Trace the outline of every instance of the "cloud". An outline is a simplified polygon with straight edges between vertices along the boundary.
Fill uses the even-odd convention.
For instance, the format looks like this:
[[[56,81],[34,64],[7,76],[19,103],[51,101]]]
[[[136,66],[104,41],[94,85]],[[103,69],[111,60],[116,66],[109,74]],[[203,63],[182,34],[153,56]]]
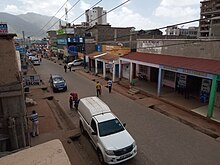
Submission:
[[[156,16],[165,17],[176,18],[183,17],[187,18],[185,17],[193,17],[198,14],[198,10],[190,7],[174,7],[171,9],[170,7],[166,7],[162,6],[156,9],[156,13],[155,14]]]
[[[176,6],[188,6],[193,5],[200,4],[200,0],[177,0],[179,1],[175,0],[162,0],[160,5],[163,6],[169,6],[167,7]]]
[[[171,20],[167,22],[171,22],[179,23],[192,20],[197,19],[200,17],[200,0],[177,0],[179,1],[173,0],[162,0],[160,4],[156,9],[154,13],[154,15],[158,18],[164,19],[168,19]],[[197,22],[196,25],[197,27]],[[194,24],[193,26],[195,26]]]
[[[13,5],[7,5],[5,9],[4,8],[4,12],[13,14],[17,15],[15,14],[21,14],[22,13],[22,9],[21,11],[17,6]]]
[[[36,0],[18,0],[13,2],[15,3],[12,5],[7,5],[7,6],[4,11],[5,12],[13,14],[24,14],[28,12],[32,12],[37,13],[44,15],[53,16],[56,12],[66,1],[67,0],[54,0],[50,2],[49,2],[45,0],[37,0],[37,2],[36,4]],[[65,12],[65,10],[66,4],[60,11],[57,15],[61,17]],[[69,9],[71,6],[69,2],[68,1],[67,5]]]
[[[90,8],[91,5],[83,1],[81,1],[80,5],[80,9],[84,11]]]
[[[154,27],[155,24],[153,23],[148,19],[144,17],[137,13],[135,13],[131,10],[126,7],[122,7],[120,11],[109,12],[107,21],[111,23],[112,26],[125,27],[131,27],[135,26],[136,29],[148,29]]]

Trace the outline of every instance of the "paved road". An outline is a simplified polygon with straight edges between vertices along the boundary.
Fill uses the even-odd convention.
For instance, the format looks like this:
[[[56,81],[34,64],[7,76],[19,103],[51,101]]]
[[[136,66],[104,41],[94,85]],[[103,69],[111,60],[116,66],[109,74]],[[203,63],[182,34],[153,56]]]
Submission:
[[[112,110],[119,118],[123,122],[127,124],[126,128],[129,131],[136,141],[138,146],[138,155],[130,161],[123,163],[130,165],[146,165],[144,164],[152,165],[163,164],[176,165],[198,165],[196,164],[205,165],[209,164],[216,165],[220,165],[220,142],[179,122],[137,103],[134,101],[115,92],[108,94],[107,89],[103,89],[103,94],[100,98],[109,105]],[[48,82],[50,73],[58,73],[64,76],[67,81],[68,87],[68,91],[63,93],[58,93],[54,94],[55,98],[59,100],[61,104],[66,110],[75,120],[76,127],[78,124],[78,117],[77,113],[68,109],[68,96],[71,91],[77,91],[80,97],[90,96],[95,95],[95,82],[89,80],[81,76],[76,72],[71,72],[64,73],[63,67],[50,61],[44,61],[41,65],[36,67],[37,72],[40,74],[43,81]],[[98,160],[94,150],[91,145],[85,137],[80,137],[80,138],[77,144],[82,155],[88,162],[88,164],[98,164]]]

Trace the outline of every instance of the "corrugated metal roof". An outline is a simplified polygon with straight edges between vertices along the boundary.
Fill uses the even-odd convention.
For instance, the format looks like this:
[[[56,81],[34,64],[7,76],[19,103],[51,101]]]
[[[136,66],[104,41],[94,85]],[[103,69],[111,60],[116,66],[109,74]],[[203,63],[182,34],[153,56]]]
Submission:
[[[92,59],[96,59],[94,58],[101,59],[107,61],[111,61],[119,59],[120,56],[118,55],[108,53],[100,52],[93,52],[93,53],[86,55],[88,56]]]
[[[94,55],[95,56],[102,54],[104,52],[95,52],[85,55],[89,57],[92,59],[94,59]]]
[[[99,58],[107,61],[109,61],[118,60],[120,56],[111,54],[107,54]]]
[[[156,54],[148,53],[132,52],[128,54],[121,57],[122,58],[133,60],[150,63],[154,64],[158,64],[170,66],[174,67],[188,69],[203,72],[216,74],[220,74],[220,60],[203,59],[199,58],[193,58],[176,56],[166,55]]]

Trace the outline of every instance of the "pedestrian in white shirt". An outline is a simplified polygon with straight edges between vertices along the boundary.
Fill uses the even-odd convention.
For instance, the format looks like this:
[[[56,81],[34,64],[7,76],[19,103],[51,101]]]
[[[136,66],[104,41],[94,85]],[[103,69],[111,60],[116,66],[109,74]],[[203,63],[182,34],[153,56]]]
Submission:
[[[109,91],[109,93],[111,93],[112,87],[112,83],[113,83],[111,79],[109,79],[107,83]]]
[[[39,123],[38,118],[38,113],[34,110],[33,109],[30,119],[32,122],[32,135],[34,138],[36,134],[37,137],[39,134],[39,125],[38,127]]]

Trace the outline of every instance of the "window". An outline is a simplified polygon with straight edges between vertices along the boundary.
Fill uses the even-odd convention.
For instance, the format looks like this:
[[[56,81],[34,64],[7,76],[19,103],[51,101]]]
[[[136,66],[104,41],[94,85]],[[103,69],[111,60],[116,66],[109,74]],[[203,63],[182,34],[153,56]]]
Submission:
[[[147,74],[148,72],[148,66],[140,65],[139,70],[142,74],[143,73]]]
[[[164,76],[162,77],[166,80],[175,81],[175,73],[171,71],[164,71]]]
[[[97,129],[95,121],[92,119],[91,124],[91,126],[94,132],[97,133]]]
[[[120,121],[117,119],[113,119],[111,120],[105,121],[98,124],[99,126],[99,131],[100,137],[109,135],[114,134],[120,132],[124,130],[124,128]]]

